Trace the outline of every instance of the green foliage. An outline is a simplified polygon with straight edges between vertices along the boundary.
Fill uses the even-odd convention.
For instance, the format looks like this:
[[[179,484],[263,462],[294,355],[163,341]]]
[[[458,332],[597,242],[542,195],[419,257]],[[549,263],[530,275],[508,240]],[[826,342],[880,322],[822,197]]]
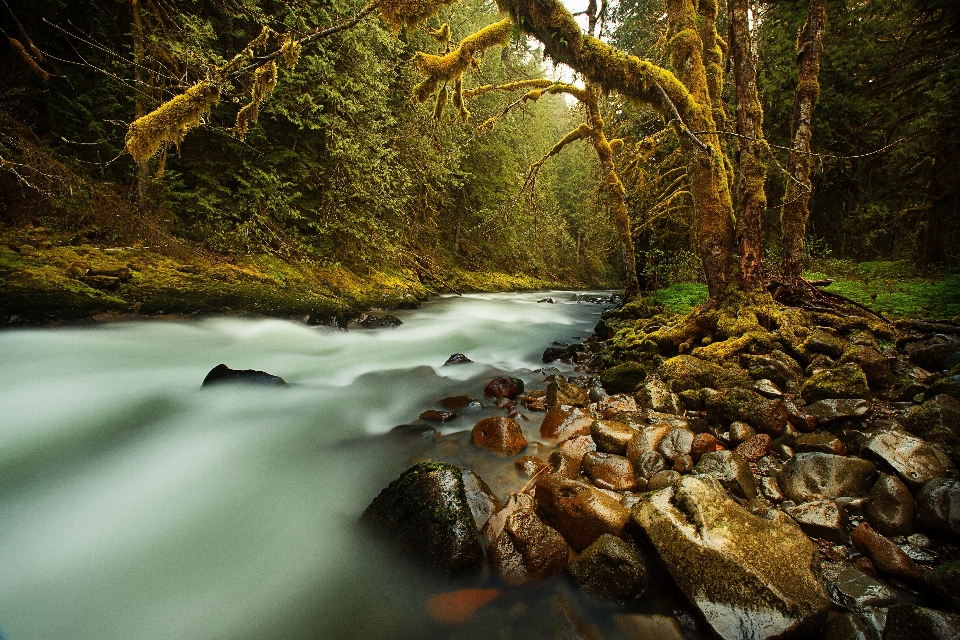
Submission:
[[[677,282],[664,289],[654,291],[645,298],[652,304],[662,306],[668,313],[685,314],[690,312],[697,306],[705,302],[709,296],[706,285],[698,283],[684,282]]]

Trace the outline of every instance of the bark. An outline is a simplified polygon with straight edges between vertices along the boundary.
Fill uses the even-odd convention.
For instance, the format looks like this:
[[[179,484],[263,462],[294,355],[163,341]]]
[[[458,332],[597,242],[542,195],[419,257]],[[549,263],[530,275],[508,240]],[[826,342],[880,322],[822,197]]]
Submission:
[[[763,280],[764,272],[762,256],[761,220],[767,204],[765,190],[766,171],[759,155],[763,146],[763,113],[758,93],[756,70],[753,59],[747,9],[747,0],[730,0],[730,53],[733,64],[736,96],[736,130],[739,148],[739,171],[737,176],[735,205],[740,263],[739,275],[741,287],[750,291],[759,288]]]
[[[810,178],[811,161],[810,150],[812,113],[818,99],[820,90],[818,80],[823,33],[826,21],[826,11],[825,0],[811,0],[806,22],[798,40],[798,54],[799,76],[795,97],[792,124],[793,137],[787,167],[789,173],[782,215],[783,249],[782,275],[788,279],[796,279],[802,276],[806,227],[809,216],[809,203],[812,190]]]

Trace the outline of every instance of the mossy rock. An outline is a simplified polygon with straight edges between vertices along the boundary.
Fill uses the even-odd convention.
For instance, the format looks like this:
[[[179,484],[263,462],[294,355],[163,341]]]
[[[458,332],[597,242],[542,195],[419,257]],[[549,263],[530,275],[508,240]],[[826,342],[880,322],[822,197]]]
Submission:
[[[748,387],[752,386],[752,380],[746,372],[736,366],[724,367],[689,355],[680,355],[669,359],[660,366],[657,372],[661,379],[669,382],[673,391],[679,393],[688,390],[698,390],[705,387],[717,389],[727,387]]]
[[[629,393],[634,391],[638,385],[644,381],[648,373],[647,369],[643,363],[631,361],[613,367],[603,372],[600,376],[600,380],[605,390],[609,393]]]
[[[657,314],[657,309],[643,299],[640,298],[624,305],[620,310],[618,314],[621,319],[647,319],[652,317]]]
[[[761,432],[776,435],[780,434],[786,426],[788,415],[785,406],[781,400],[769,400],[753,390],[735,387],[721,390],[704,398],[704,404],[709,422],[728,425],[735,421],[744,422]]]
[[[960,401],[960,373],[954,373],[954,374],[937,379],[925,393],[925,399],[930,399],[940,395],[948,395]]]
[[[836,366],[836,367],[818,372],[805,381],[801,388],[801,396],[809,403],[827,399],[867,399],[871,397],[867,378],[862,368],[855,363],[850,362]]]
[[[847,344],[842,340],[834,335],[825,331],[814,331],[804,341],[801,348],[808,354],[822,354],[834,359],[840,357],[844,352]]]
[[[858,345],[852,345],[845,350],[838,364],[844,364],[851,362],[858,364],[864,372],[871,388],[877,389],[888,388],[896,381],[891,361],[880,353],[878,349],[872,346]]]

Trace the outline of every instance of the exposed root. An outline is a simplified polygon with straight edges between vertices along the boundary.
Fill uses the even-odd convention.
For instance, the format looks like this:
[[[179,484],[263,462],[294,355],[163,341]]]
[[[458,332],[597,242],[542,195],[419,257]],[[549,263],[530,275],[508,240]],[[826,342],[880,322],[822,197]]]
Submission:
[[[809,281],[802,278],[779,279],[773,278],[766,282],[766,288],[774,300],[783,305],[800,308],[808,311],[846,315],[854,314],[879,319],[883,322],[890,323],[882,315],[850,299],[840,295],[824,291],[818,288],[819,281]]]

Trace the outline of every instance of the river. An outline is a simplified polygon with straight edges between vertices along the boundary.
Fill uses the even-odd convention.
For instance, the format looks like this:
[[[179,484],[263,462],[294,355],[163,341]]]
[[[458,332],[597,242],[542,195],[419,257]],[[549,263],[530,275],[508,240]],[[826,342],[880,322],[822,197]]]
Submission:
[[[197,640],[263,638],[420,638],[440,633],[422,610],[429,594],[450,588],[400,561],[358,532],[357,518],[372,498],[410,462],[399,445],[378,435],[413,419],[447,395],[467,394],[481,398],[484,382],[503,373],[519,376],[536,389],[545,387],[539,355],[554,340],[569,341],[588,336],[603,306],[572,302],[569,292],[440,296],[417,310],[398,313],[404,324],[396,329],[342,332],[274,319],[217,318],[198,321],[136,321],[95,326],[6,330],[0,334],[0,626],[11,640]],[[269,371],[294,384],[287,388],[199,388],[206,373],[218,364]],[[477,417],[465,415],[443,427],[444,433],[471,428]],[[448,355],[465,352],[475,363],[442,367]],[[532,602],[515,601],[509,611],[520,616]],[[537,417],[523,427],[533,436]],[[540,597],[535,587],[519,598]],[[551,295],[558,304],[536,302]]]

